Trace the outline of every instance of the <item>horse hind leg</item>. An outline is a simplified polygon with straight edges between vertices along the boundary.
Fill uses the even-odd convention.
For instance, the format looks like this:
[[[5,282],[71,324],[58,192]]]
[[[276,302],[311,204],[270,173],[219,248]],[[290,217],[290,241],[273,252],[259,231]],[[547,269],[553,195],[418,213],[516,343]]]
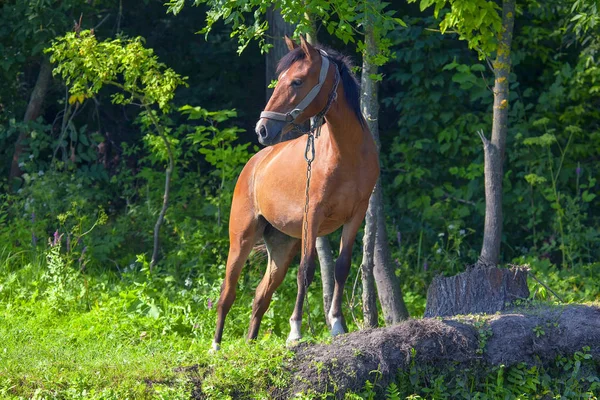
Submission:
[[[289,266],[299,248],[300,240],[286,235],[269,225],[265,230],[264,237],[268,253],[268,262],[267,269],[264,276],[256,290],[252,314],[248,336],[249,341],[255,339],[258,334],[262,318],[269,307],[272,296],[274,292],[280,285],[284,279]]]
[[[253,247],[264,230],[266,226],[266,221],[259,217],[247,216],[243,219],[244,213],[240,218],[236,218],[236,222],[237,226],[230,226],[230,244],[226,268],[225,278],[222,285],[220,297],[217,306],[217,321],[214,339],[212,346],[213,351],[219,350],[224,328],[225,319],[236,297],[236,289],[239,278],[244,265]],[[232,208],[232,214],[231,221],[233,221],[234,215]]]
[[[345,285],[350,270],[351,264],[352,250],[357,233],[363,221],[368,206],[368,202],[364,202],[359,208],[357,212],[350,221],[343,226],[339,256],[336,262],[335,269],[335,280],[334,291],[331,306],[328,317],[331,324],[331,335],[334,336],[345,333],[344,324],[344,320],[342,312],[342,298]]]

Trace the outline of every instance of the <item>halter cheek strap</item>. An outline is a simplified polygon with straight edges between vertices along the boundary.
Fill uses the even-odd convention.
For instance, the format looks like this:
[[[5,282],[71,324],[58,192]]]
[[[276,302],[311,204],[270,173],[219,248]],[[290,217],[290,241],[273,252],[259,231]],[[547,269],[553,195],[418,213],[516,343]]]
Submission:
[[[320,50],[322,61],[319,77],[319,81],[310,91],[305,97],[294,109],[287,113],[282,113],[271,111],[262,111],[259,118],[263,118],[282,121],[290,123],[294,122],[299,115],[305,110],[316,97],[320,91],[326,79],[330,63],[326,51]]]

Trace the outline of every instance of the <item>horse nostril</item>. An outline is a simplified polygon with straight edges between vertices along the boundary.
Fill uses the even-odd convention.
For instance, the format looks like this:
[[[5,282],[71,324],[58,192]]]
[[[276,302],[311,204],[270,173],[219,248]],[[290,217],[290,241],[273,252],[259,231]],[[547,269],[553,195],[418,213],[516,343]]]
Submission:
[[[267,131],[265,126],[263,125],[262,124],[259,128],[259,132],[258,133],[261,138],[265,138],[267,135]]]

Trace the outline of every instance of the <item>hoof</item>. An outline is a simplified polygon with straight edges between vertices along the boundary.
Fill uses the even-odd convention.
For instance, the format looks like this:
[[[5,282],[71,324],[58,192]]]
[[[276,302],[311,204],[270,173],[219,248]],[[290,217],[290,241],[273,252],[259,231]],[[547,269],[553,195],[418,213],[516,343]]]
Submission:
[[[298,321],[290,320],[290,332],[286,341],[286,346],[291,346],[295,344],[301,339],[302,339],[301,330],[301,321]]]
[[[290,334],[286,340],[286,346],[289,347],[296,345],[302,338],[302,336],[297,334],[290,333]]]
[[[341,322],[339,319],[334,319],[332,323],[331,336],[335,337],[341,334],[344,334],[345,332]]]
[[[220,344],[213,342],[211,347],[208,352],[210,354],[216,354],[220,349]]]

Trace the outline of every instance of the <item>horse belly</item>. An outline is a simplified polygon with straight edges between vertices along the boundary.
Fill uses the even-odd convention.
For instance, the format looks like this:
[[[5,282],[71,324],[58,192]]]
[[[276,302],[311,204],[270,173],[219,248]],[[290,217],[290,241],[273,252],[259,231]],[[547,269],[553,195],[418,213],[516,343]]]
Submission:
[[[357,197],[357,195],[354,190],[346,191],[340,190],[338,195],[331,199],[323,205],[324,209],[324,218],[319,228],[319,236],[327,235],[337,230],[352,218],[355,214],[357,201],[361,201]]]
[[[302,236],[303,208],[301,204],[297,204],[295,208],[289,204],[284,205],[282,204],[264,204],[261,208],[261,214],[273,227],[289,236],[296,238],[301,238]]]
[[[264,217],[273,227],[289,236],[300,238],[303,218],[305,193],[299,184],[290,179],[277,179],[272,175],[267,178],[263,178],[261,187],[255,194],[256,207],[259,211],[260,215]]]

